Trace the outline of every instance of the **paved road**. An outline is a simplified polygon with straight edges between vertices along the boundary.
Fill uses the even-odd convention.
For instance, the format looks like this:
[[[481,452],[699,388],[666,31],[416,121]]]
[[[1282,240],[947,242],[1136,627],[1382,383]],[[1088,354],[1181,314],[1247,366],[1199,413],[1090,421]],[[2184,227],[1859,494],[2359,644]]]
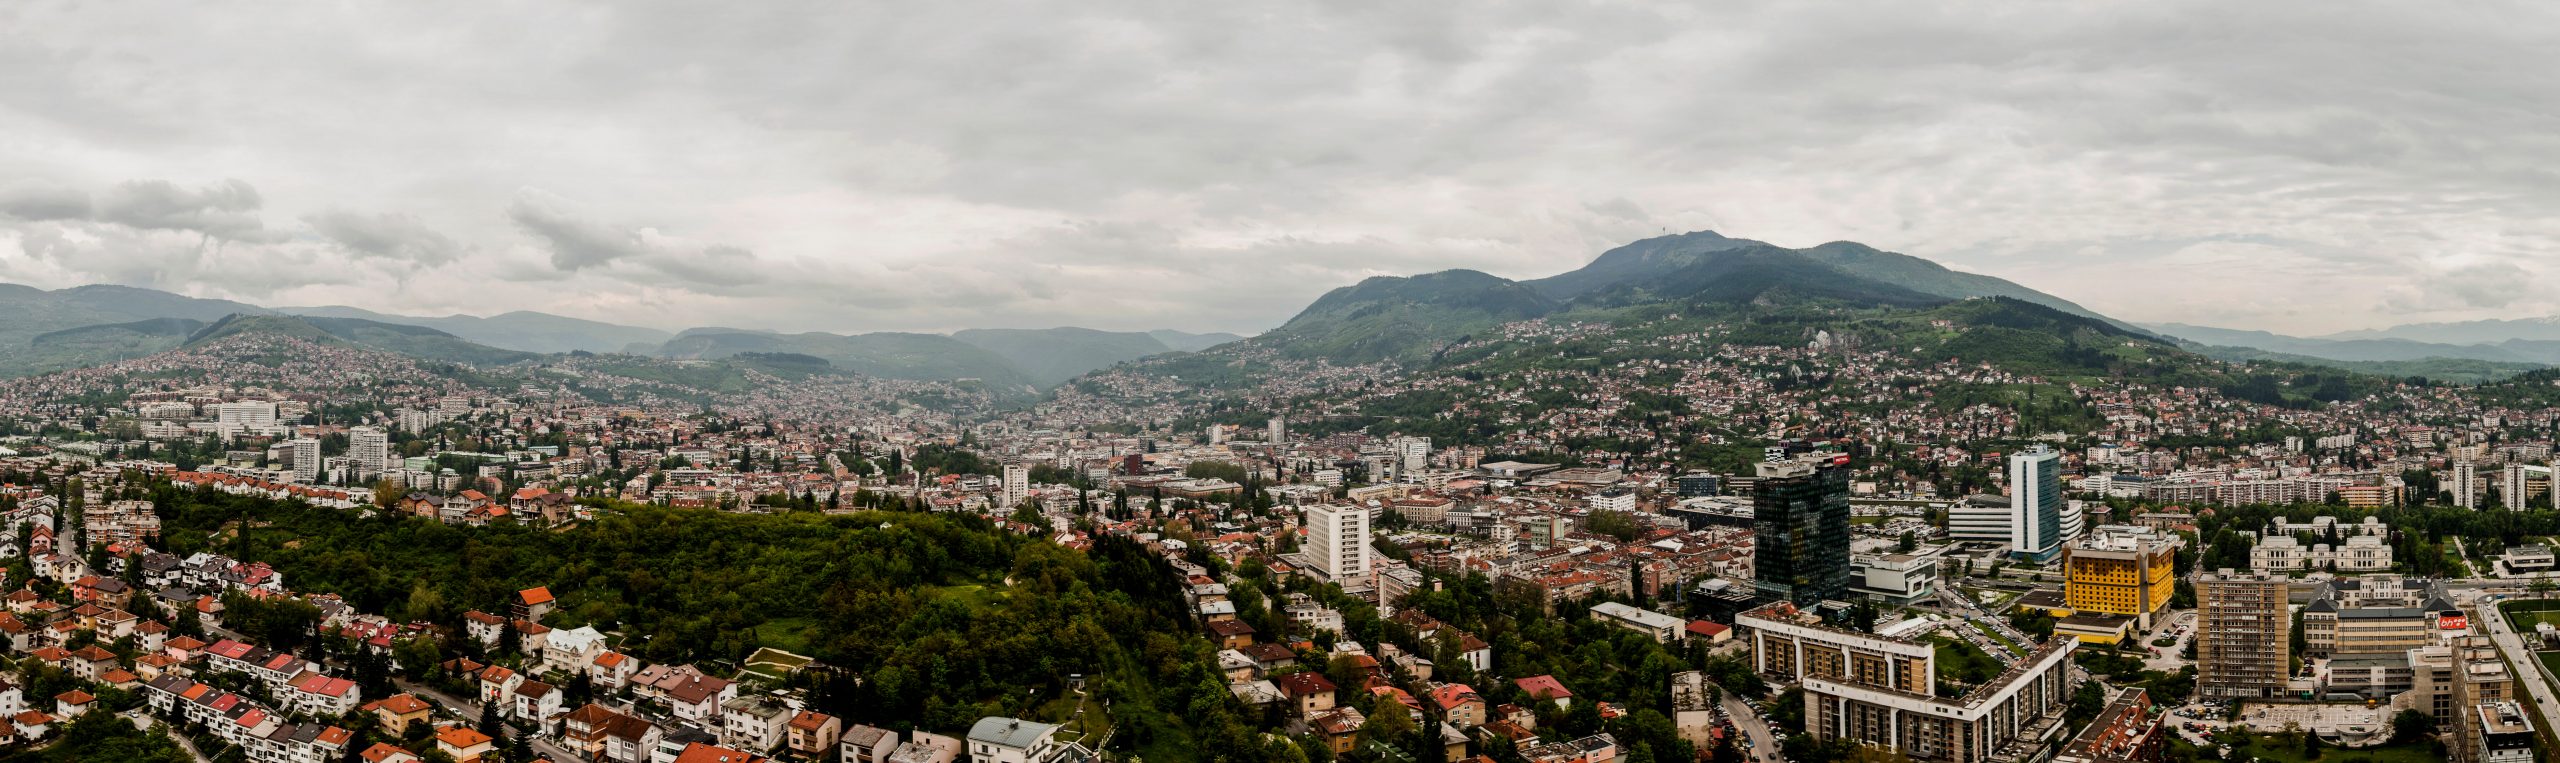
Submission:
[[[1724,692],[1721,705],[1733,724],[1753,745],[1747,752],[1752,760],[1767,761],[1781,760],[1777,743],[1764,721],[1752,711],[1749,705],[1732,692]]]
[[[123,714],[141,730],[150,731],[156,726],[160,728],[198,763],[212,763],[211,759],[196,748],[190,739],[179,732],[175,726],[159,723],[157,718],[149,714],[147,710],[139,709]]]
[[[480,703],[476,700],[452,695],[425,685],[395,678],[395,686],[405,692],[428,698],[445,707],[454,711],[467,723],[475,723],[480,716]],[[538,755],[561,761],[583,760],[584,756],[553,744],[548,738],[538,734],[530,735],[533,751]]]

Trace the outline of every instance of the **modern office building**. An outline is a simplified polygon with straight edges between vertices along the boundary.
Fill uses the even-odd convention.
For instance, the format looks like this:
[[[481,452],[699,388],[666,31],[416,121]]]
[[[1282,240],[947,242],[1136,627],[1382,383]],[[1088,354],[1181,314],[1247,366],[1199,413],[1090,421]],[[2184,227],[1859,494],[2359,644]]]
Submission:
[[[1267,426],[1267,432],[1266,436],[1270,444],[1274,446],[1285,444],[1287,440],[1287,435],[1285,419],[1281,417],[1275,416],[1268,419]]]
[[[1950,540],[2009,544],[2015,524],[2010,500],[2000,495],[1977,495],[1964,497],[1948,510],[1948,536]]]
[[[1847,454],[1816,453],[1757,464],[1758,481],[1754,494],[1754,592],[1763,599],[1781,599],[1804,605],[1846,597],[1850,583],[1848,482],[1850,471]]]
[[[1736,616],[1736,624],[1750,650],[1753,669],[1773,680],[1798,683],[1804,692],[1806,731],[1819,740],[1844,739],[1895,750],[1915,760],[1987,763],[2029,760],[2047,752],[2064,730],[2063,716],[2073,691],[2071,653],[2077,642],[2060,638],[2034,649],[1987,683],[1965,689],[1937,684],[1936,648],[1931,642],[1830,627],[1806,615],[1791,603],[1775,602]]]
[[[1304,554],[1328,580],[1343,584],[1367,578],[1372,569],[1369,541],[1369,513],[1364,507],[1343,505],[1313,505],[1306,508],[1307,541]]]
[[[1871,554],[1852,556],[1851,592],[1857,595],[1895,605],[1905,606],[1935,596],[1940,578],[1940,563],[1938,557],[1907,554]]]
[[[2065,603],[2079,615],[2131,618],[2137,630],[2148,631],[2153,627],[2152,618],[2166,608],[2175,591],[2175,546],[2158,533],[2130,527],[2108,527],[2065,546]]]
[[[1677,496],[1681,498],[1710,497],[1719,494],[1721,483],[1719,475],[1707,472],[1692,472],[1681,475],[1677,480],[1676,485]]]
[[[2290,620],[2287,600],[2289,579],[2285,576],[2224,570],[2197,579],[2198,612],[2196,642],[2198,695],[2206,699],[2253,699],[2278,697],[2284,693],[2290,668],[2289,653]]]
[[[2008,476],[2013,520],[2011,535],[2012,554],[2022,559],[2040,564],[2050,561],[2059,555],[2064,542],[2069,540],[2063,515],[2067,505],[2061,495],[2060,453],[2038,445],[2028,451],[2010,454]]]

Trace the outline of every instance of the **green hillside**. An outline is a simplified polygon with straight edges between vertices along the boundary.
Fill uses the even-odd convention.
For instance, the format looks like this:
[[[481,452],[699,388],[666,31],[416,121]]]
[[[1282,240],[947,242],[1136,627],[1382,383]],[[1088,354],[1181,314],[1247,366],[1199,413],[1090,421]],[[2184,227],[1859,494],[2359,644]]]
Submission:
[[[206,325],[187,336],[180,346],[191,347],[238,335],[263,334],[291,337],[322,344],[356,346],[425,359],[484,366],[505,364],[538,359],[540,355],[478,345],[434,329],[356,319],[234,314]]]
[[[745,353],[790,353],[822,359],[841,370],[884,378],[919,380],[978,379],[995,388],[1019,390],[1034,386],[1030,377],[996,354],[945,335],[883,332],[847,336],[820,332],[785,334],[727,329],[690,329],[665,343],[657,353],[670,358],[717,359]]]
[[[1415,360],[1428,355],[1437,346],[1504,323],[1543,317],[1562,305],[1519,283],[1471,270],[1453,270],[1409,277],[1376,277],[1327,293],[1281,327],[1254,340],[1282,347],[1284,352],[1301,357],[1322,357],[1347,364],[1387,360]]]

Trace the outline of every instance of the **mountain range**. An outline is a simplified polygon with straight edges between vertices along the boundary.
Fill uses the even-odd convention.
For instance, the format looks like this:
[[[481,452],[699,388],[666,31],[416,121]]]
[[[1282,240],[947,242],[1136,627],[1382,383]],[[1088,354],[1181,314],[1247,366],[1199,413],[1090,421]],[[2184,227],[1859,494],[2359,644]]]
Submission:
[[[2420,375],[2443,380],[2476,382],[2560,364],[2560,338],[2537,338],[2545,336],[2560,337],[2560,327],[2540,318],[2446,324],[2423,324],[2315,337],[2299,337],[2254,330],[2241,330],[2173,323],[2143,324],[2151,332],[2180,339],[2187,349],[2224,360],[2270,360],[2315,364],[2397,376]],[[2474,342],[2430,341],[2412,336],[2461,337],[2481,340]]]
[[[1860,308],[1922,308],[1965,299],[2003,298],[2102,324],[2123,333],[2147,336],[2148,332],[2098,314],[2069,301],[1995,277],[1955,271],[1925,259],[1842,241],[1799,250],[1703,231],[1646,239],[1610,249],[1580,268],[1543,279],[1515,281],[1472,270],[1453,270],[1407,277],[1375,277],[1327,293],[1278,329],[1250,340],[1293,355],[1351,362],[1416,361],[1443,347],[1505,323],[1562,315],[1605,317],[1609,311],[1644,306],[1715,307],[1811,303]]]
[[[1640,240],[1606,250],[1579,268],[1543,278],[1514,280],[1466,269],[1399,277],[1375,277],[1328,291],[1279,327],[1254,338],[1173,331],[1119,332],[1078,328],[965,330],[947,334],[892,332],[845,334],[699,326],[678,333],[519,310],[495,315],[401,316],[347,306],[269,307],[122,286],[87,286],[51,291],[0,283],[0,376],[44,372],[148,354],[231,333],[266,330],[474,365],[506,364],[561,353],[627,354],[676,359],[788,357],[811,368],[915,380],[975,379],[997,388],[1027,391],[1050,388],[1120,362],[1231,345],[1344,363],[1421,363],[1508,323],[1545,319],[1609,322],[1632,316],[1699,315],[1741,326],[1772,310],[1873,316],[1904,313],[1996,331],[1931,333],[1895,323],[1889,338],[1967,358],[2021,351],[2053,363],[2125,361],[2108,343],[2150,344],[2230,361],[2307,363],[2376,373],[2467,380],[2494,378],[2560,362],[2560,321],[2538,319],[2419,325],[2310,338],[2178,324],[2133,326],[2064,299],[1992,276],[1955,271],[1926,259],[1843,241],[1796,249],[1704,230]],[[1976,299],[1989,306],[1949,312],[1940,308]]]
[[[16,284],[0,284],[0,377],[55,371],[146,355],[241,332],[263,331],[473,365],[498,365],[569,352],[637,354],[677,358],[720,358],[747,352],[799,354],[821,359],[837,370],[901,379],[978,379],[997,386],[1046,388],[1115,363],[1170,352],[1194,351],[1243,338],[1232,334],[1171,331],[1117,332],[1078,328],[965,330],[951,335],[889,332],[847,335],[820,333],[786,334],[748,329],[698,328],[676,333],[527,311],[487,316],[402,316],[343,306],[268,307],[132,287],[93,285],[49,291]]]

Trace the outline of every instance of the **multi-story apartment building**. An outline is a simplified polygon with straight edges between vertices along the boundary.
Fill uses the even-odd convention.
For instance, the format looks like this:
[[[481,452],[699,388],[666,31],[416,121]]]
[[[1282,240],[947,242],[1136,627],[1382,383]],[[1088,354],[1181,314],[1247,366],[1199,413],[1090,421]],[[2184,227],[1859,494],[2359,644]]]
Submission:
[[[2288,578],[2264,573],[2241,573],[2227,569],[2201,577],[2196,581],[2199,609],[2197,628],[2197,691],[2204,698],[2271,698],[2283,694],[2289,671],[2289,619],[2287,600]]]
[[[2063,730],[2062,717],[2073,688],[2070,654],[2078,642],[2059,638],[2030,652],[1993,679],[1960,694],[1937,684],[1936,647],[1926,642],[1829,627],[1801,613],[1792,603],[1778,602],[1738,615],[1735,622],[1749,644],[1753,669],[1776,679],[1800,683],[1804,694],[1807,732],[1819,740],[1846,739],[1897,751],[1916,760],[1988,763],[2024,760],[2046,750]]]
[[[1317,505],[1306,508],[1307,541],[1304,553],[1316,569],[1329,580],[1344,583],[1365,578],[1372,570],[1368,531],[1370,515],[1364,507],[1339,505]]]

